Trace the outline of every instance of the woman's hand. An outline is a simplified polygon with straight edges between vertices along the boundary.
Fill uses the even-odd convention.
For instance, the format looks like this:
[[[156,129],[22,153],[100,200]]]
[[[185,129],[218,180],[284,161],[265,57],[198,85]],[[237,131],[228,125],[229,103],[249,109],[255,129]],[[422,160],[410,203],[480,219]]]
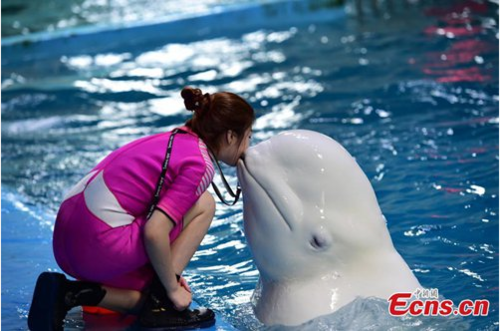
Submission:
[[[173,223],[166,215],[156,209],[152,216],[146,224],[144,236],[145,244],[150,260],[162,283],[166,291],[168,296],[173,303],[175,309],[181,311],[185,309],[190,305],[192,298],[190,291],[182,283],[176,279],[173,268],[171,258],[171,251],[169,238],[169,234],[173,227]]]
[[[184,289],[190,293],[191,293],[191,290],[187,282],[184,277],[180,276],[179,282],[180,286],[184,288]]]
[[[187,290],[184,286],[181,285],[175,290],[167,293],[174,306],[174,310],[175,309],[179,311],[182,311],[188,308],[191,303],[192,299],[192,297],[191,292]]]

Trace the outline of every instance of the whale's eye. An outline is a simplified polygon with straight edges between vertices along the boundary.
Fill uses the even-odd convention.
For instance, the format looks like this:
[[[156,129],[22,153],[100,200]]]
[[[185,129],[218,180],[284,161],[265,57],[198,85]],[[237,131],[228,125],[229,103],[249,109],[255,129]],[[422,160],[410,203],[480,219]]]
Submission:
[[[331,245],[331,240],[330,236],[325,233],[319,233],[313,235],[310,241],[311,246],[315,249],[318,250],[323,250],[327,248]]]
[[[320,239],[315,236],[313,236],[313,237],[310,243],[312,244],[310,245],[317,249],[321,249],[323,244]]]
[[[332,238],[327,228],[326,228],[322,225],[321,225],[313,229],[311,235],[311,239],[310,237],[309,243],[313,249],[318,250],[320,251],[325,250],[328,248],[332,245]]]

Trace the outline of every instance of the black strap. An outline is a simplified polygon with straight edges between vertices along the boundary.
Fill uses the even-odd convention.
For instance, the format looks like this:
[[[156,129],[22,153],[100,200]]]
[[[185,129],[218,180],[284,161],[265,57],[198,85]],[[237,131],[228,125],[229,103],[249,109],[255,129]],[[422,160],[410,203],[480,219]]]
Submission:
[[[161,174],[158,180],[153,201],[147,216],[147,220],[151,217],[158,203],[160,198],[160,194],[165,178],[168,166],[169,160],[170,160],[174,137],[178,132],[184,132],[177,128],[172,131],[167,147],[165,158],[163,163],[162,170]]]
[[[174,137],[178,132],[183,133],[185,132],[177,128],[172,131],[168,143],[165,157],[162,168],[162,171],[157,183],[154,198],[147,216],[147,220],[151,217],[159,201],[160,197],[161,190],[164,182],[170,158],[173,145]],[[229,206],[234,206],[239,199],[241,193],[241,189],[238,183],[236,193],[233,192],[223,174],[222,170],[218,161],[210,150],[210,156],[212,160],[216,165],[224,185],[226,189],[230,196],[234,198],[234,202],[228,202],[226,201],[213,181],[211,183],[214,190],[221,202]]]
[[[217,159],[212,152],[212,151],[209,152],[210,156],[212,160],[216,165],[223,183],[226,189],[229,194],[234,200],[231,202],[227,202],[222,195],[217,187],[213,181],[212,182],[212,187],[222,203],[226,205],[231,206],[235,205],[236,203],[239,199],[241,192],[241,188],[238,182],[238,185],[237,183],[236,193],[234,193],[224,176],[221,168],[219,163]]]

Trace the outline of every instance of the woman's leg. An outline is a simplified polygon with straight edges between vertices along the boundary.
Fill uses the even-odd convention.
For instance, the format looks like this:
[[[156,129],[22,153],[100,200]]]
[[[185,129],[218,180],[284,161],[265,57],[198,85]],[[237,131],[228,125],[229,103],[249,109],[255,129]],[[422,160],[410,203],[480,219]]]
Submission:
[[[104,286],[102,287],[106,290],[106,294],[103,299],[98,306],[104,308],[112,310],[118,312],[126,314],[138,314],[140,310],[145,299],[145,296],[143,292],[132,290],[120,289]]]
[[[188,211],[184,217],[184,229],[172,245],[172,256],[174,269],[177,274],[181,273],[189,262],[207,232],[213,218],[215,211],[215,202],[212,196],[206,191],[198,200],[192,208]],[[106,291],[105,295],[98,305],[100,307],[123,313],[137,313],[140,309],[145,299],[145,295],[139,291],[115,288],[107,286],[102,286]]]
[[[215,212],[215,200],[209,192],[205,191],[200,197],[193,207],[188,211],[184,217],[184,229],[171,246],[172,260],[175,272],[180,275],[187,265],[196,251],[207,232],[213,219]]]
[[[191,259],[208,230],[215,213],[215,201],[210,193],[205,192],[198,200],[192,208],[188,211],[184,217],[184,229],[172,245],[172,262],[176,273],[180,275]],[[99,305],[101,307],[124,313],[137,313],[140,309],[145,299],[144,294],[138,291],[104,287],[107,292],[104,298]]]

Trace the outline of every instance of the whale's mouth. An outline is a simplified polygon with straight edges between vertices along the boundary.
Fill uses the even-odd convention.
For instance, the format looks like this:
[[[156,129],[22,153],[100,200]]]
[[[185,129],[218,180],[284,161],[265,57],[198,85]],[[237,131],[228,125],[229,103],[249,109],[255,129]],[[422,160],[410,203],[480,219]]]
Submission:
[[[245,163],[243,158],[238,161],[238,166],[241,170],[243,179],[242,182],[243,194],[246,188],[244,187],[248,185],[248,182],[245,177],[248,176],[259,188],[269,200],[279,215],[290,231],[293,231],[291,226],[273,198],[259,181],[256,176],[252,174],[252,173]]]

